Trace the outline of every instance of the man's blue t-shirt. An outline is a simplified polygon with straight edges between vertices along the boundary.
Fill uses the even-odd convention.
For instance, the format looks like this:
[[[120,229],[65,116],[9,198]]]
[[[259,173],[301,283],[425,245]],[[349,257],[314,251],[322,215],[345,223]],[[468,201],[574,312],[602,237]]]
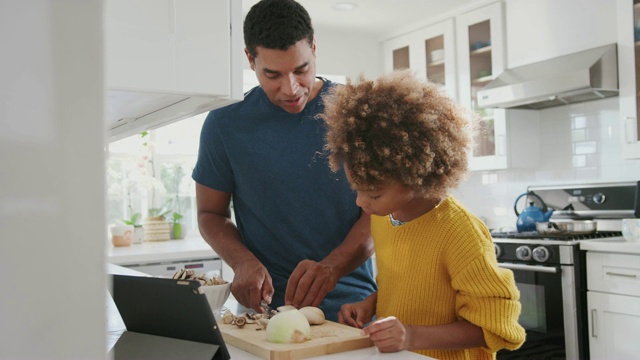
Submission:
[[[243,101],[210,112],[202,128],[198,159],[192,175],[193,179],[200,184],[221,191],[231,193],[237,228],[244,243],[267,268],[272,278],[275,291],[271,307],[283,305],[288,278],[299,262],[305,259],[320,261],[341,244],[360,215],[360,210],[355,202],[356,196],[347,181],[343,170],[335,173],[330,170],[324,148],[326,129],[323,121],[316,116],[325,109],[321,98],[334,84],[324,78],[324,85],[318,97],[309,102],[301,113],[291,114],[272,104],[260,86],[248,91]],[[371,259],[353,272],[340,279],[334,290],[328,294],[320,306],[328,319],[336,321],[340,305],[362,300],[377,289],[373,279]]]

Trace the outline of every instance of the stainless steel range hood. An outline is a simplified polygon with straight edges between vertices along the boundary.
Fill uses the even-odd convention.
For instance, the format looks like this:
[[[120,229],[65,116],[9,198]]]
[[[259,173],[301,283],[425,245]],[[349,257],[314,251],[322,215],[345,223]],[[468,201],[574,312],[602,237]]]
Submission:
[[[616,44],[608,45],[506,70],[478,92],[478,106],[485,108],[504,108],[539,109],[605,98],[618,95],[617,52]]]

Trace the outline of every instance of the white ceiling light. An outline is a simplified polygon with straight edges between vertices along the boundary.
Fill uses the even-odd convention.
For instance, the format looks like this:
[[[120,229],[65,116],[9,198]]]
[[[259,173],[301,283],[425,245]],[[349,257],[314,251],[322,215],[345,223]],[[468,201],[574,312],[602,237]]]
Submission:
[[[338,2],[332,7],[336,10],[341,11],[350,11],[356,8],[358,6],[354,3],[350,2]]]

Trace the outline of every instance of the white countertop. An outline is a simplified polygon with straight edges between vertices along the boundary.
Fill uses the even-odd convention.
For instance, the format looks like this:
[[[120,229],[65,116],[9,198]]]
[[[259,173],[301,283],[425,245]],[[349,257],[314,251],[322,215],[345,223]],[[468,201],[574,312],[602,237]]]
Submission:
[[[314,359],[335,359],[366,360],[370,359],[379,360],[390,360],[392,359],[407,360],[416,359],[424,360],[433,359],[412,352],[406,351],[391,353],[380,353],[374,345],[372,347],[316,357]],[[126,328],[111,296],[107,293],[107,343],[108,349],[112,348]],[[261,360],[261,358],[228,344],[226,344],[232,360]],[[107,274],[117,274],[141,276],[146,276],[146,274],[117,265],[108,264]],[[225,305],[233,308],[236,302],[230,295],[229,299]]]
[[[107,258],[109,263],[119,265],[128,265],[158,263],[170,261],[179,261],[199,259],[217,259],[219,257],[204,240],[200,235],[188,235],[185,239],[154,242],[145,242],[124,247],[115,247],[109,243],[107,250]]]
[[[582,250],[604,252],[614,253],[631,254],[640,254],[640,242],[633,242],[627,241],[621,237],[616,237],[607,239],[584,241],[580,242],[580,249]]]

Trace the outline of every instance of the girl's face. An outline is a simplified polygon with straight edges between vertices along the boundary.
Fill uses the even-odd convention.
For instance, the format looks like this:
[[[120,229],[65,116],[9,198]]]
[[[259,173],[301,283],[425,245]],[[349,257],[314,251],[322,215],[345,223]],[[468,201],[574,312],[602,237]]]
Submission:
[[[411,204],[416,198],[414,191],[399,183],[395,182],[389,182],[376,188],[361,188],[354,184],[349,169],[345,168],[346,176],[353,188],[357,193],[356,204],[363,209],[365,213],[381,216],[385,216],[393,213],[395,218],[400,220],[395,213],[403,213]]]

